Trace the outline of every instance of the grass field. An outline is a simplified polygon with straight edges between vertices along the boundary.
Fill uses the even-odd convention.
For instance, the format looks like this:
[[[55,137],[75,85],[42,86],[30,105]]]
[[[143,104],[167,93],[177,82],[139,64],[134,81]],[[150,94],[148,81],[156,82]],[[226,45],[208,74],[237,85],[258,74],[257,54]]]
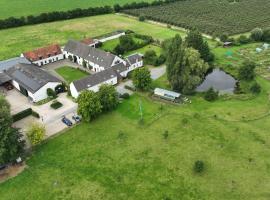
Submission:
[[[143,34],[150,35],[155,38],[161,40],[172,37],[177,33],[184,35],[185,33],[160,26],[144,22],[139,22],[138,20],[117,15],[112,14],[110,15],[106,15],[84,18],[44,24],[10,29],[0,31],[1,42],[6,45],[0,45],[0,60],[2,60],[16,56],[20,55],[22,52],[30,50],[47,45],[53,43],[59,43],[64,46],[68,39],[81,39],[85,37],[93,37],[101,35],[110,32],[121,29],[130,29],[138,33]]]
[[[252,0],[234,1],[232,2],[228,0],[190,0],[188,1],[181,1],[161,6],[154,6],[140,9],[128,10],[125,12],[138,16],[143,15],[150,19],[173,24],[185,28],[198,28],[201,32],[214,35],[219,35],[225,33],[231,34],[231,35],[250,31],[254,28],[259,27],[264,28],[270,26],[269,14],[270,4],[270,0]]]
[[[56,0],[58,1],[52,0],[44,0],[40,1],[36,0],[35,1],[29,0],[0,0],[0,19],[3,18],[14,17],[18,17],[30,15],[37,15],[44,12],[60,11],[64,11],[73,9],[78,8],[83,8],[103,6],[107,5],[112,6],[117,3],[122,5],[122,4],[134,2],[137,0],[81,0]],[[151,2],[153,0],[144,0],[147,2]]]
[[[67,83],[70,83],[76,80],[82,79],[83,78],[89,75],[89,74],[85,72],[75,68],[67,66],[62,66],[64,67],[57,68],[55,71],[67,81]]]
[[[32,156],[27,162],[28,167],[22,174],[0,185],[0,193],[1,199],[10,200],[25,199],[29,200],[66,199],[76,200],[81,199],[104,199],[108,200],[131,199],[138,200],[174,199],[189,200],[193,199],[222,200],[269,200],[270,160],[270,140],[269,131],[270,125],[269,108],[269,82],[259,78],[257,81],[262,85],[264,91],[257,97],[248,101],[232,100],[228,101],[220,100],[213,103],[209,103],[196,96],[192,98],[192,104],[183,106],[161,105],[161,103],[153,102],[147,96],[136,95],[121,104],[117,110],[102,116],[90,124],[84,123],[76,127],[36,148]],[[193,163],[197,160],[203,160],[206,165],[205,171],[201,176],[193,173]],[[144,119],[144,125],[139,125],[140,114],[139,107],[141,101]],[[167,130],[170,136],[165,140],[163,134]]]

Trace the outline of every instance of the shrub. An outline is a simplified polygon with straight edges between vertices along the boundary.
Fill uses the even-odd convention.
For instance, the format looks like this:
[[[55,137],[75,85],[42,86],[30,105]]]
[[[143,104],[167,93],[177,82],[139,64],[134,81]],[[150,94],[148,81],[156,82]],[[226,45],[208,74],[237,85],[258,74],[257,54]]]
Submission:
[[[218,91],[215,91],[211,86],[211,88],[207,90],[204,96],[204,99],[208,101],[214,101],[218,99]]]
[[[204,162],[199,160],[197,160],[194,164],[194,172],[198,173],[202,173],[204,171],[205,165],[204,167]]]
[[[261,91],[261,86],[256,82],[252,84],[250,88],[250,91],[255,94],[259,94]]]
[[[55,100],[56,101],[52,101],[54,102],[49,106],[52,108],[56,110],[57,109],[63,106],[63,104]]]
[[[127,99],[131,98],[130,97],[129,93],[125,93],[121,95],[120,94],[120,98]]]
[[[166,139],[168,138],[169,134],[170,133],[166,130],[163,134],[163,138]]]
[[[139,17],[139,21],[145,21],[145,16],[141,15]]]
[[[27,109],[22,111],[12,116],[13,120],[13,122],[15,122],[25,118],[31,115],[32,115],[32,109],[30,108]]]
[[[248,61],[244,61],[242,65],[240,67],[238,72],[238,76],[240,80],[244,80],[249,81],[253,80],[255,77],[255,67],[256,67],[255,63],[247,60]]]
[[[246,35],[242,35],[236,40],[241,44],[246,44],[250,42],[251,41],[250,38],[249,39]]]
[[[36,118],[40,118],[40,115],[36,112],[32,110],[32,116]]]
[[[137,90],[133,87],[128,85],[125,85],[124,88],[129,90],[131,91],[135,91]]]
[[[47,92],[48,97],[52,98],[56,98],[56,92],[50,88],[49,89],[48,87]]]
[[[263,30],[260,28],[256,28],[252,30],[251,33],[250,38],[254,40],[255,41],[261,41],[263,37]]]
[[[30,141],[32,145],[36,145],[38,144],[44,139],[46,130],[45,129],[44,125],[37,123],[35,123],[31,125],[27,131],[27,136]]]

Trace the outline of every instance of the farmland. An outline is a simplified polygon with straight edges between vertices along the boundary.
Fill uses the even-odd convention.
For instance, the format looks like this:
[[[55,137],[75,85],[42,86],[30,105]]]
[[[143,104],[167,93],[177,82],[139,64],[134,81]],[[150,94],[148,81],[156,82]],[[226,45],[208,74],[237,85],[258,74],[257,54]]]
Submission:
[[[150,19],[162,22],[169,23],[185,28],[197,27],[202,32],[214,35],[219,35],[223,33],[234,34],[247,32],[256,27],[265,27],[270,26],[270,18],[269,13],[270,5],[270,1],[266,0],[247,0],[231,3],[227,0],[188,0],[190,1],[177,2],[166,5],[131,10],[125,11],[126,13],[138,16],[143,15]]]
[[[79,8],[83,8],[103,6],[108,5],[108,6],[112,6],[117,3],[122,5],[128,3],[134,2],[137,0],[105,0],[99,1],[101,0],[75,0],[77,1],[71,0],[57,0],[57,2],[54,0],[44,0],[40,1],[26,0],[21,1],[19,0],[0,0],[0,19],[11,17],[18,17],[30,15],[37,15],[41,13],[47,12],[58,11],[64,11]],[[153,0],[144,0],[147,2],[151,2]]]
[[[184,32],[169,29],[165,27],[143,22],[139,22],[138,20],[118,15],[110,14],[111,15],[106,15],[90,17],[43,24],[9,29],[0,31],[1,42],[6,45],[0,45],[0,60],[2,60],[20,55],[21,52],[27,51],[53,43],[58,43],[63,45],[70,39],[80,40],[84,37],[94,37],[117,30],[126,29],[132,30],[140,34],[150,35],[156,39],[162,40],[173,37],[176,34],[186,35]]]

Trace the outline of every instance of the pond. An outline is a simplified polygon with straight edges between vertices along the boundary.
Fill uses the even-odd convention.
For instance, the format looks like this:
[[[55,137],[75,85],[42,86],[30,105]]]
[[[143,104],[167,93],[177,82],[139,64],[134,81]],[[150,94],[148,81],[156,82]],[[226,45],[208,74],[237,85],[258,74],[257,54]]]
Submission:
[[[212,87],[216,90],[219,91],[220,94],[232,94],[234,91],[235,86],[237,82],[232,76],[219,69],[214,69],[211,73],[207,75],[205,79],[201,85],[197,87],[196,91],[199,92],[204,92],[208,90],[208,89]]]

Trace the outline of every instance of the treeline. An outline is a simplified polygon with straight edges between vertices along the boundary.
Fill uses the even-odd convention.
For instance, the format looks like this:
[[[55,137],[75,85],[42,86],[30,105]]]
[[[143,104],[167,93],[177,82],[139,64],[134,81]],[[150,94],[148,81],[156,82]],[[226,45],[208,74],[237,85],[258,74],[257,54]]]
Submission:
[[[118,4],[114,5],[113,7],[109,6],[97,7],[92,7],[85,9],[78,8],[76,9],[65,11],[57,11],[45,13],[41,13],[40,15],[35,16],[31,15],[24,17],[17,17],[19,18],[11,17],[6,19],[0,20],[0,30],[3,29],[18,27],[26,25],[30,25],[56,21],[72,19],[76,18],[92,16],[105,14],[109,14],[114,12],[118,12],[124,10],[140,8],[158,5],[161,5],[177,1],[185,1],[183,0],[157,0],[159,1],[154,1],[151,3],[146,2],[132,3],[128,3],[121,6]]]

